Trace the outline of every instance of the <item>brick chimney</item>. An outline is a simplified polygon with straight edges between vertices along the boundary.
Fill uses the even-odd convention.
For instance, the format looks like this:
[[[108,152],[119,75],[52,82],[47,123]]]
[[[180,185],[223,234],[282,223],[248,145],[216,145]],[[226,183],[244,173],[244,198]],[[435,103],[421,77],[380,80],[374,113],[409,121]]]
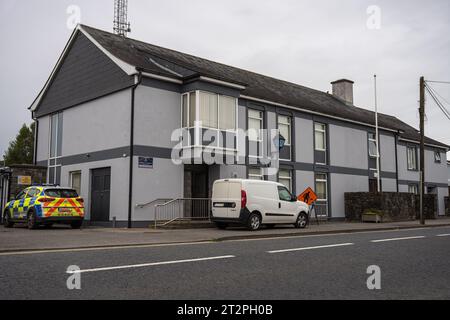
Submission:
[[[353,106],[353,86],[354,82],[350,80],[346,79],[341,79],[330,83],[332,84],[332,94],[336,97],[344,101],[347,105],[352,106]]]

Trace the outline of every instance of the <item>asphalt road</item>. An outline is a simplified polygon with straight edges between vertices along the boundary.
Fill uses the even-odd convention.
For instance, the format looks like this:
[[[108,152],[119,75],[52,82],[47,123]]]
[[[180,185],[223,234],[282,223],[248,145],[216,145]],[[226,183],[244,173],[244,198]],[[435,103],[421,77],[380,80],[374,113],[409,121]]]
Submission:
[[[389,231],[252,240],[244,240],[191,244],[93,250],[6,254],[0,254],[0,300],[17,299],[236,299],[424,299],[450,299],[450,227]],[[366,272],[369,265],[378,265],[381,271],[381,290],[368,290],[366,283],[369,276]],[[68,290],[66,284],[67,279],[75,274],[67,274],[67,267],[77,265],[80,269],[81,290]]]

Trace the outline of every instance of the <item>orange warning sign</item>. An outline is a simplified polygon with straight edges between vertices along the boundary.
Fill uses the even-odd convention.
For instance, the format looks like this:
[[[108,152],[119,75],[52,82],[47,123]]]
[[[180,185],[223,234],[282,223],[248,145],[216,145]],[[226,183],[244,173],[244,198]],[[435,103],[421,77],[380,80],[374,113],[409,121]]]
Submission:
[[[309,205],[310,205],[316,201],[317,200],[317,196],[313,190],[309,187],[303,193],[299,195],[297,199],[300,201],[304,202]]]

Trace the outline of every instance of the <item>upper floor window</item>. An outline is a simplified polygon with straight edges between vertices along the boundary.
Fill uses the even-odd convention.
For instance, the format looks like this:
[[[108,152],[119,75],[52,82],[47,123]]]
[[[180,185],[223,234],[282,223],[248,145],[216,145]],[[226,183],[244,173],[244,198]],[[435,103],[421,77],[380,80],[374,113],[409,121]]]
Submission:
[[[320,151],[326,151],[326,125],[321,123],[316,123],[314,124],[315,136],[315,150]]]
[[[441,156],[440,151],[435,151],[434,153],[434,157],[435,163],[441,163]]]
[[[249,109],[248,112],[248,136],[250,141],[255,141],[259,142],[262,141],[263,118],[263,112],[261,111]]]
[[[285,116],[279,115],[278,118],[278,128],[280,132],[280,134],[284,137],[286,146],[290,146],[291,144],[291,117],[289,116]]]
[[[418,164],[417,157],[417,151],[416,147],[409,147],[408,145],[407,150],[407,169],[410,170],[416,170],[418,169],[417,162]]]
[[[47,179],[48,183],[56,184],[60,184],[61,166],[62,144],[63,117],[62,112],[54,114],[50,117],[50,132],[49,151],[48,170],[48,174]]]
[[[377,142],[376,135],[373,133],[369,133],[368,136],[369,152],[369,156],[372,157],[377,157],[378,154],[377,149]]]
[[[182,95],[182,126],[185,128],[195,126],[195,121],[199,121],[202,128],[207,128],[225,130],[236,130],[236,111],[237,107],[236,98],[218,94],[201,91],[197,91],[188,93]]]

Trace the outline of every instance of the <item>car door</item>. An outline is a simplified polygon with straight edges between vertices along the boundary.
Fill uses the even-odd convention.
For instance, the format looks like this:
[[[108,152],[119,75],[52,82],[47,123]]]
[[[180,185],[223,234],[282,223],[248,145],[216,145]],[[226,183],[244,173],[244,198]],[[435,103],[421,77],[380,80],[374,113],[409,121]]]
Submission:
[[[291,223],[291,222],[295,221],[296,210],[297,208],[296,201],[293,201],[293,197],[286,187],[282,186],[278,186],[279,204],[278,216],[281,222]]]
[[[22,208],[25,198],[27,190],[28,189],[25,189],[18,193],[15,199],[13,206],[12,215],[13,219],[20,219],[22,214]]]

